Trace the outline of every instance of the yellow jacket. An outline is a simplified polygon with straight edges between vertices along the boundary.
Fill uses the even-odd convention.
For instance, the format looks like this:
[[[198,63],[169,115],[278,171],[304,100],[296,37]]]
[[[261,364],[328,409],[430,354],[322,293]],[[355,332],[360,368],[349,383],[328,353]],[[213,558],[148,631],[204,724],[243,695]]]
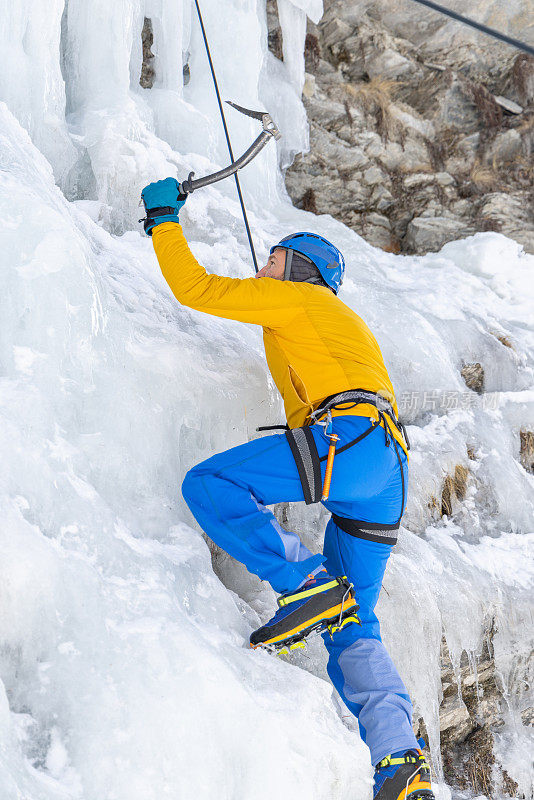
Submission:
[[[163,274],[177,300],[185,306],[217,316],[262,326],[267,363],[283,399],[289,428],[300,427],[308,422],[308,415],[325,397],[351,389],[364,389],[380,393],[390,400],[398,416],[393,389],[377,341],[363,320],[327,288],[312,284],[264,278],[239,279],[208,274],[192,255],[179,223],[167,222],[153,228],[153,245]],[[362,404],[349,411],[339,411],[332,414],[348,414],[378,419],[377,409],[369,404]],[[392,433],[405,451],[405,442],[393,424]]]

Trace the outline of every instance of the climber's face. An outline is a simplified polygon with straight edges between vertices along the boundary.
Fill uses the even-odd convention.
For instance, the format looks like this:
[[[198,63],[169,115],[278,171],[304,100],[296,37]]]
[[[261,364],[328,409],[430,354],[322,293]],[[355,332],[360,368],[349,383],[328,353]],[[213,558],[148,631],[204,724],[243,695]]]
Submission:
[[[265,266],[256,273],[256,278],[269,277],[280,280],[283,280],[285,268],[286,254],[286,250],[283,248],[275,248],[275,250],[271,253]]]

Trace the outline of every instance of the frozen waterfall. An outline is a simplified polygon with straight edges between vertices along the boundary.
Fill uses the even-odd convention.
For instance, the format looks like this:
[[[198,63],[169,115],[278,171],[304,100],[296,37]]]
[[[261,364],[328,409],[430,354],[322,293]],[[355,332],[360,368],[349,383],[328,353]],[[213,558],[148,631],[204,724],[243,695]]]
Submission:
[[[255,426],[282,421],[282,407],[264,363],[261,329],[206,316],[177,305],[160,273],[150,241],[140,232],[138,198],[144,184],[162,177],[209,173],[228,163],[225,143],[194,7],[183,0],[0,0],[3,62],[0,74],[0,169],[2,304],[0,351],[0,789],[1,800],[253,800],[275,797],[370,800],[372,771],[367,750],[325,679],[324,654],[318,644],[292,663],[247,649],[248,635],[274,611],[273,591],[218,552],[211,552],[180,497],[185,471],[202,458],[256,436]],[[412,441],[409,505],[379,605],[384,636],[427,729],[439,782],[442,777],[439,755],[440,643],[444,634],[456,670],[463,652],[476,660],[490,626],[503,703],[497,758],[525,795],[532,791],[532,770],[524,756],[533,745],[520,714],[533,704],[528,660],[534,641],[533,611],[534,478],[520,463],[520,430],[534,430],[533,258],[498,233],[480,234],[422,258],[395,256],[373,248],[340,222],[297,210],[288,201],[280,168],[307,145],[307,119],[301,101],[305,15],[320,19],[319,0],[282,1],[286,64],[268,52],[264,0],[203,0],[202,8],[223,97],[272,113],[284,135],[277,149],[271,144],[241,175],[259,257],[263,260],[271,243],[295,229],[316,229],[344,251],[349,268],[341,298],[365,319],[379,340]],[[253,269],[232,180],[195,192],[182,212],[184,230],[196,255],[210,271],[245,278]],[[465,496],[450,515],[434,515],[432,505],[459,464],[466,472]],[[324,513],[315,508],[285,510],[311,549],[320,548]],[[143,57],[141,35],[145,18],[152,20],[155,80],[151,89],[139,85]],[[256,122],[227,110],[235,154],[243,151],[258,133]],[[481,362],[485,375],[485,394],[468,391],[459,374],[464,363]],[[182,85],[185,62],[191,79]],[[451,794],[441,781],[440,798]]]

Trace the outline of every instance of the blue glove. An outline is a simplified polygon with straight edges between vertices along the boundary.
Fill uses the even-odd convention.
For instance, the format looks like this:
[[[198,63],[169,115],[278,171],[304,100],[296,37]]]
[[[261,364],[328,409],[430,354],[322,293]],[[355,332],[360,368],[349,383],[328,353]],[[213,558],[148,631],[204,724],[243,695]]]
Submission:
[[[141,196],[146,212],[146,217],[143,221],[145,232],[150,236],[154,227],[165,222],[179,222],[179,211],[187,199],[187,195],[180,192],[180,185],[176,179],[170,177],[150,184],[143,189]]]

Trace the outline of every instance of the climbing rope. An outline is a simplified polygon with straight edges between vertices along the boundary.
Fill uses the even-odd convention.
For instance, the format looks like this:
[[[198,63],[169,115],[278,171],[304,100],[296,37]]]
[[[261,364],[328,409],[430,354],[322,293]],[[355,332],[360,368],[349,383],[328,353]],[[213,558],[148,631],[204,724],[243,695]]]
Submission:
[[[531,55],[534,55],[534,47],[499,32],[481,23],[479,23],[458,13],[446,8],[431,0],[411,0],[431,9],[484,33],[507,44],[511,45]]]
[[[222,121],[231,161],[234,162],[234,157],[220,94],[217,80],[212,60],[209,46],[199,5],[198,0],[194,0],[200,25],[208,59]],[[252,236],[248,220],[237,171],[234,175],[239,199],[243,215],[244,222],[254,265],[255,272],[258,273],[258,266]]]

